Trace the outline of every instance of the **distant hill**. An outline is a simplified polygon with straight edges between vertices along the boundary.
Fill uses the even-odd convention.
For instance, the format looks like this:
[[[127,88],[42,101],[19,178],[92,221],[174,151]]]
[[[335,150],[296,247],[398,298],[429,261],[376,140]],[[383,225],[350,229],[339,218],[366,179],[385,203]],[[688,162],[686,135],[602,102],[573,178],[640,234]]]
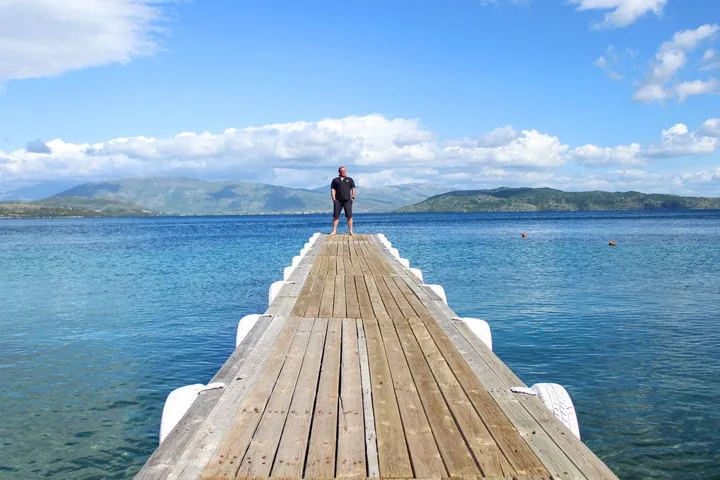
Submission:
[[[245,182],[211,182],[187,178],[159,178],[133,178],[104,182],[82,184],[51,197],[53,199],[72,197],[116,200],[129,203],[142,208],[165,214],[198,215],[259,214],[278,213],[326,213],[331,211],[329,187],[313,190],[292,188]],[[433,185],[427,187],[428,193],[423,193],[425,188],[422,183],[377,189],[358,188],[358,199],[354,210],[358,212],[388,212],[410,203],[415,203],[446,189]]]
[[[427,183],[413,183],[382,187],[367,187],[357,186],[358,198],[364,208],[378,212],[392,211],[401,206],[413,204],[423,201],[429,197],[450,191],[451,189],[442,185]],[[330,192],[329,185],[313,189],[313,191],[322,193],[328,199]]]
[[[397,212],[501,212],[524,211],[572,211],[627,210],[688,209],[720,209],[720,198],[696,197],[687,197],[664,194],[646,194],[638,192],[608,192],[604,191],[568,192],[547,188],[503,188],[484,190],[454,191],[431,197],[419,203],[399,208]]]
[[[0,193],[0,201],[31,201],[40,200],[51,196],[77,185],[77,182],[65,181],[55,181],[51,182],[46,182],[8,192],[4,192]]]
[[[0,218],[37,218],[60,217],[106,217],[129,216],[153,216],[157,213],[128,203],[104,199],[94,199],[70,197],[54,198],[41,201],[31,202],[0,202]]]

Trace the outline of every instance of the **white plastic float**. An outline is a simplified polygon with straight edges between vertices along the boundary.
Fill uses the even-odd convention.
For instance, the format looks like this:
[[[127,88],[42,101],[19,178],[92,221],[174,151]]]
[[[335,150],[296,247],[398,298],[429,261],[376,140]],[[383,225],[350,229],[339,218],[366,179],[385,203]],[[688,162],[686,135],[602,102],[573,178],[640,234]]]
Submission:
[[[397,261],[402,265],[407,268],[410,268],[410,264],[408,259],[404,258],[397,258]]]
[[[159,443],[162,443],[167,436],[175,427],[192,405],[202,391],[224,388],[225,384],[221,382],[205,384],[197,384],[189,385],[175,389],[167,396],[163,409],[159,437]]]
[[[453,320],[461,320],[466,324],[473,334],[474,334],[492,351],[492,336],[489,324],[485,321],[480,319],[468,317],[453,317]]]
[[[424,287],[428,287],[429,288],[439,296],[446,305],[448,304],[446,295],[444,289],[441,285],[435,284],[423,284]]]
[[[418,268],[409,268],[410,272],[412,273],[422,282],[424,281],[422,271]]]
[[[387,239],[384,234],[380,233],[376,235],[380,243],[386,247],[388,249],[390,249],[392,245],[391,244]]]
[[[274,299],[281,290],[284,285],[289,284],[294,284],[294,281],[277,281],[272,283],[269,289],[268,298],[268,306],[272,303]]]
[[[290,276],[297,267],[295,266],[287,266],[289,267],[285,267],[283,273],[283,280],[287,281]]]
[[[261,318],[265,316],[269,316],[271,315],[257,314],[251,314],[243,317],[238,323],[237,331],[236,336],[236,345],[236,349],[240,344],[257,322]]]
[[[396,258],[400,258],[400,255],[398,249],[394,248],[388,248],[389,252],[392,256]]]
[[[537,395],[541,400],[545,406],[559,420],[580,440],[580,434],[578,421],[575,409],[571,399],[565,388],[561,385],[553,383],[536,383],[530,387]]]

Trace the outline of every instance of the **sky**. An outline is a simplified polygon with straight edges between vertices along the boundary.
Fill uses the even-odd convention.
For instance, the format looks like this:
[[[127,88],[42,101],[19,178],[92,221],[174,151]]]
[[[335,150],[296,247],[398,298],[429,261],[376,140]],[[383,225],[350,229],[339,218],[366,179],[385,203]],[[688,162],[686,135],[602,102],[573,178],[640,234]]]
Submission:
[[[381,0],[0,0],[0,193],[49,181],[83,182],[142,176],[183,176],[207,180],[251,181],[306,189],[328,184],[342,164],[360,187],[429,182],[461,190],[511,186],[550,187],[570,191],[602,190],[720,196],[720,2],[716,0]]]

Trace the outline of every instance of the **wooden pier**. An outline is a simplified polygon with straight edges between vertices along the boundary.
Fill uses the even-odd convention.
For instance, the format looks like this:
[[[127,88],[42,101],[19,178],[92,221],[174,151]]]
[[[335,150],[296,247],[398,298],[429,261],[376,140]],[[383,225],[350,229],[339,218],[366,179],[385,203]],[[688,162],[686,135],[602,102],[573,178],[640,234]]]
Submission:
[[[139,472],[136,479],[323,478],[428,478],[461,477],[504,479],[613,479],[618,478],[535,397],[511,392],[510,387],[526,387],[498,357],[470,331],[442,299],[396,259],[374,235],[319,236],[255,326],[211,381],[226,383],[224,388],[204,391]]]

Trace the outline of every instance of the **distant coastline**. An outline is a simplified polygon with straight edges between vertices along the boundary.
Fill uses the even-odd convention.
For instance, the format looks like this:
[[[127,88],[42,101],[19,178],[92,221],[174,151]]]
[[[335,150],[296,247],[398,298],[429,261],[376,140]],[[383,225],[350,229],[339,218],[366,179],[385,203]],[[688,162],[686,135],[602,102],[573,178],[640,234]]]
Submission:
[[[115,217],[276,215],[303,215],[330,214],[330,199],[326,191],[295,189],[259,184],[220,182],[207,182],[184,178],[137,178],[91,184],[83,184],[41,200],[0,202],[0,218],[92,218]],[[591,191],[583,192],[569,192],[548,188],[501,188],[485,190],[464,190],[450,191],[435,184],[412,184],[375,188],[359,188],[355,213],[440,213],[463,212],[618,211],[680,210],[720,210],[720,197],[694,197],[664,194],[648,194],[634,191],[626,192]]]
[[[441,212],[527,212],[550,211],[637,211],[664,210],[713,210],[720,209],[720,198],[706,197],[689,197],[665,194],[647,194],[639,192],[610,192],[604,191],[568,192],[547,188],[503,188],[489,190],[456,191],[434,196],[416,204],[403,207],[397,210],[398,213]]]

